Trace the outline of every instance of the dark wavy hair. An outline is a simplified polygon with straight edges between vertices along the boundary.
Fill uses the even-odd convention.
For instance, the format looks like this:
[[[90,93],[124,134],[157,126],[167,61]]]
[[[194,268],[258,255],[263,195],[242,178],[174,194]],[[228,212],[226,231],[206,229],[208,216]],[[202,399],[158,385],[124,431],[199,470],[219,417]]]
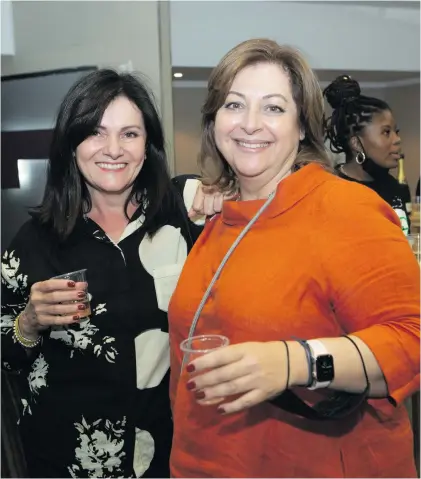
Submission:
[[[359,83],[348,75],[339,76],[323,90],[323,94],[327,101],[333,109],[331,116],[324,119],[325,139],[329,141],[330,148],[333,153],[345,153],[348,158],[352,153],[351,138],[363,132],[365,127],[371,122],[375,114],[391,109],[387,103],[379,99],[362,95]]]
[[[41,205],[32,212],[42,223],[52,228],[63,241],[71,234],[80,215],[89,212],[92,206],[90,195],[76,162],[74,153],[79,144],[85,140],[99,125],[107,107],[117,96],[125,96],[139,108],[143,116],[146,132],[146,152],[148,160],[144,162],[143,166],[133,185],[125,206],[126,216],[129,203],[134,199],[142,206],[145,217],[144,227],[149,234],[153,235],[166,221],[166,213],[176,202],[167,164],[163,131],[153,95],[144,82],[129,73],[120,74],[110,69],[100,69],[89,74],[77,81],[66,95],[59,109],[51,143],[46,186]]]

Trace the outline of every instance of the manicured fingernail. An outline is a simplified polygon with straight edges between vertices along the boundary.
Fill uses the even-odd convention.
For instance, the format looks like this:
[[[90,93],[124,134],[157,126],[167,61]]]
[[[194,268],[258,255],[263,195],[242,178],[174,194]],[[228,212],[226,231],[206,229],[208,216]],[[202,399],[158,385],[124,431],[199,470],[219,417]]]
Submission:
[[[224,408],[223,408],[219,406],[217,409],[217,412],[220,414],[225,414],[225,412]]]
[[[205,396],[206,396],[204,391],[199,391],[195,392],[195,397],[200,400],[205,398]]]
[[[75,321],[79,321],[79,317],[80,316],[76,315],[74,316],[73,317],[74,322]]]
[[[80,291],[79,293],[78,291],[78,295],[77,293],[78,298],[84,298],[86,295],[86,293],[82,291]]]
[[[191,373],[195,371],[195,366],[193,364],[189,364],[186,368],[186,371],[189,373]]]
[[[75,282],[73,281],[68,281],[68,287],[72,287],[71,288],[75,287]]]
[[[187,382],[186,388],[189,390],[192,390],[196,388],[196,385],[194,381],[191,381]]]
[[[83,304],[79,304],[78,307],[79,310],[84,310],[86,309],[86,305]]]

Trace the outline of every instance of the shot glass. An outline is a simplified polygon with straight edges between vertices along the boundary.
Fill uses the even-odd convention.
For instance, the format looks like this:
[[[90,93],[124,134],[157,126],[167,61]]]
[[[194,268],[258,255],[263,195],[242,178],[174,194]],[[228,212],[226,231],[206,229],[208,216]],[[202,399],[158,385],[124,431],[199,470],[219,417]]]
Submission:
[[[181,377],[187,381],[192,377],[203,374],[208,371],[207,370],[197,373],[187,374],[185,370],[186,365],[198,357],[209,353],[218,349],[229,345],[229,339],[225,336],[213,334],[194,336],[181,342],[180,344],[180,348],[184,355],[183,360],[183,369],[181,375]],[[225,398],[218,398],[216,399],[199,401],[200,404],[205,405],[212,405],[220,403]]]
[[[56,276],[51,279],[63,279],[76,282],[87,282],[86,269],[76,271],[67,273],[57,276]],[[88,292],[89,291],[85,290],[86,296],[84,300],[72,301],[68,303],[81,303],[85,305],[85,309],[77,312],[80,319],[86,318],[91,315],[91,311],[90,302],[88,298]]]

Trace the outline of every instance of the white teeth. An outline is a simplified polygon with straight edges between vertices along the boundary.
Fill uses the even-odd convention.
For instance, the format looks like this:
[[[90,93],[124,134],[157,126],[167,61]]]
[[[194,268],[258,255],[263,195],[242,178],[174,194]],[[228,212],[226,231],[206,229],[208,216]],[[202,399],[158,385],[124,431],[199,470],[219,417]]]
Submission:
[[[112,170],[116,170],[124,168],[126,165],[127,164],[102,163],[98,163],[98,165],[100,168]]]
[[[247,143],[239,141],[237,143],[241,146],[250,149],[257,149],[267,147],[269,144],[269,142],[261,143]]]

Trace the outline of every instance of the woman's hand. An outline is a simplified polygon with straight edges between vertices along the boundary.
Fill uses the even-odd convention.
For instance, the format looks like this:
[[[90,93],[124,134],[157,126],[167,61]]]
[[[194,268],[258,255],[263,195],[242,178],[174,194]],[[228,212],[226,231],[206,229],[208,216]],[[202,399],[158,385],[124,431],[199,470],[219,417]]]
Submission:
[[[197,216],[211,216],[222,211],[223,201],[233,199],[236,195],[225,195],[217,190],[215,187],[206,186],[201,183],[199,183],[193,203],[188,215],[191,219]]]
[[[63,279],[51,279],[46,281],[35,283],[31,288],[30,297],[25,309],[19,319],[19,328],[23,336],[28,339],[35,339],[39,336],[39,331],[47,328],[53,325],[61,325],[77,323],[79,319],[79,315],[85,308],[87,283],[81,282],[77,283]]]
[[[222,404],[217,409],[222,413],[234,413],[261,403],[283,392],[287,385],[287,358],[285,345],[280,341],[274,342],[249,342],[228,346],[207,354],[196,359],[187,365],[187,371],[192,374],[192,378],[187,382],[187,387],[195,396],[199,404],[213,403],[219,398]],[[228,397],[233,395],[239,396],[230,402]],[[201,371],[209,371],[201,374]]]

